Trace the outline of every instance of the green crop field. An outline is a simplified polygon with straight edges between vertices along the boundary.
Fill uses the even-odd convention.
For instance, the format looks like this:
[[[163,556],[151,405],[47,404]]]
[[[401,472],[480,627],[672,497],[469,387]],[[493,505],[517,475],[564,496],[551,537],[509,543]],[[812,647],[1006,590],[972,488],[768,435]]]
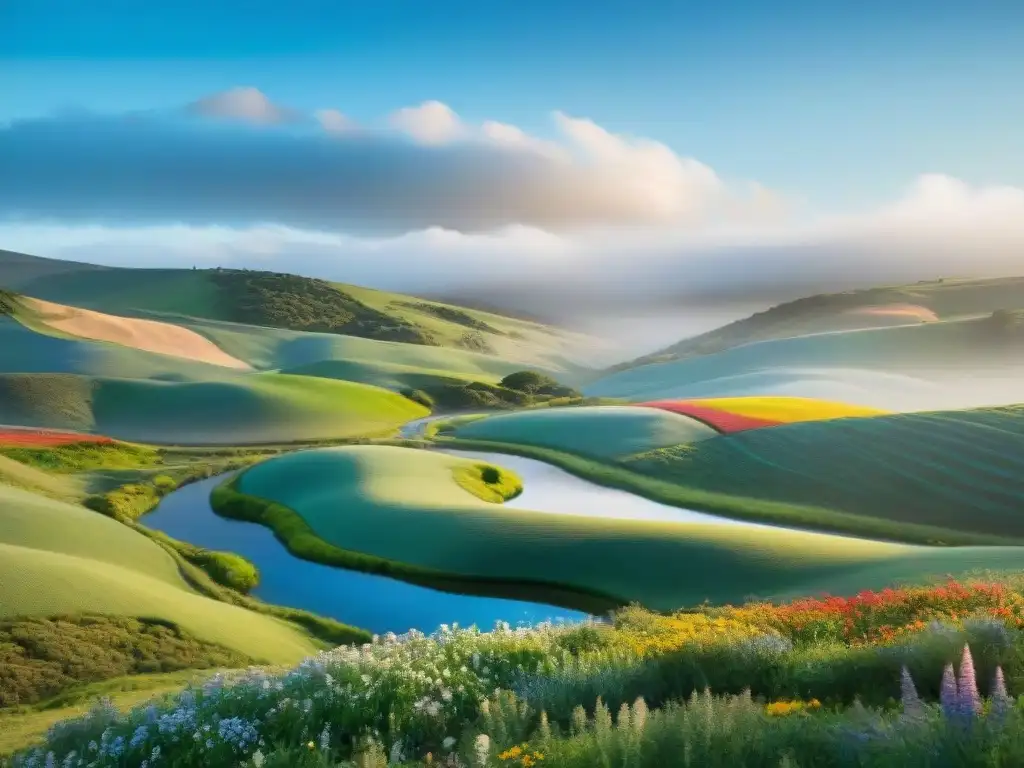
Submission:
[[[774,528],[737,525],[666,523],[560,515],[485,503],[452,485],[453,458],[407,448],[360,446],[300,452],[267,461],[244,472],[238,487],[241,492],[283,504],[298,513],[322,539],[343,549],[466,577],[515,580],[541,580],[641,602],[653,608],[670,609],[703,601],[737,601],[754,592],[764,596],[792,595],[823,590],[847,592],[904,579],[990,567],[1024,567],[1024,547],[927,548]]]
[[[276,374],[255,374],[228,381],[202,382],[168,382],[72,376],[14,375],[0,376],[0,422],[54,428],[86,429],[126,440],[156,443],[210,444],[235,444],[351,437],[384,432],[427,414],[427,409],[392,392],[358,383]]]
[[[717,436],[717,431],[690,417],[658,410],[626,406],[578,407],[539,410],[497,415],[464,423],[454,429],[453,437],[484,440],[546,447],[577,454],[603,458],[614,458],[661,447],[704,440]]]
[[[293,661],[316,649],[312,641],[301,631],[275,619],[200,596],[187,587],[173,559],[155,543],[118,522],[85,509],[0,485],[0,617],[33,616],[90,613],[161,618],[175,623],[198,638],[231,648],[251,657],[274,662]]]
[[[661,449],[626,458],[621,465],[634,471],[704,491],[804,505],[812,505],[890,521],[936,526],[966,532],[1024,538],[1024,405],[1001,408],[906,414],[801,423],[750,431],[689,445]]]

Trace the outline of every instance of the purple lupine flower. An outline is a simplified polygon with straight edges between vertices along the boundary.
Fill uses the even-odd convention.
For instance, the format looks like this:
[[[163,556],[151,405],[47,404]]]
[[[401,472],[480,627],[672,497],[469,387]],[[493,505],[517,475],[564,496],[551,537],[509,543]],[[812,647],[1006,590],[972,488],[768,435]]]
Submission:
[[[968,645],[964,645],[958,681],[958,695],[960,708],[964,715],[971,716],[980,712],[982,707],[981,700],[976,681],[976,674],[972,657]]]
[[[1012,703],[1006,688],[1003,671],[1000,666],[997,666],[990,694],[991,702],[991,714],[1001,720],[1007,713],[1011,707]]]
[[[918,717],[923,715],[923,705],[918,695],[917,691],[910,673],[906,666],[903,666],[901,672],[901,702],[903,707],[904,715],[908,717]]]
[[[954,718],[957,714],[959,700],[957,685],[952,664],[947,664],[944,669],[940,693],[940,702],[944,715],[948,718]]]

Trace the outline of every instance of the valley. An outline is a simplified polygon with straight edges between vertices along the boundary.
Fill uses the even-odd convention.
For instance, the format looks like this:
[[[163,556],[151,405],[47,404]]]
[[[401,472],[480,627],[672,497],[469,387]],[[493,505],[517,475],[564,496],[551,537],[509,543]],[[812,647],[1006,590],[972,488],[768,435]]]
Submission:
[[[973,642],[984,664],[1015,670],[1016,657],[975,640],[981,618],[1005,620],[1008,648],[1018,648],[1024,566],[1024,391],[1018,387],[1024,343],[1016,307],[1024,307],[1024,280],[947,282],[820,297],[775,308],[645,359],[603,370],[588,366],[587,350],[601,342],[532,321],[293,275],[239,270],[134,270],[58,262],[3,251],[0,262],[0,725],[19,735],[0,750],[76,744],[102,722],[127,734],[142,723],[116,711],[142,701],[142,692],[175,696],[184,684],[220,671],[238,686],[291,686],[288,667],[350,676],[348,692],[385,673],[362,666],[393,653],[447,654],[464,691],[445,684],[453,729],[497,687],[566,724],[584,695],[629,707],[689,696],[696,668],[724,695],[744,689],[715,671],[714,653],[742,666],[760,696],[828,699],[838,711],[867,690],[818,678],[765,683],[740,648],[749,639],[776,645],[790,672],[818,652],[841,668],[881,650],[897,634],[910,644],[926,620],[949,620],[956,639],[914,671],[935,677],[960,639]],[[876,593],[900,605],[898,620],[871,615],[859,641],[821,618],[821,640],[802,635],[827,604],[792,609],[824,593],[845,601]],[[80,716],[82,702],[108,689],[115,706],[45,735],[50,711]],[[409,709],[416,749],[438,749],[448,731],[434,733]],[[349,741],[388,726],[383,710],[345,733]],[[953,579],[963,608],[949,608],[934,584]],[[674,663],[686,667],[660,691],[650,678]],[[230,696],[206,692],[211,710],[228,719]],[[336,703],[315,710],[338,728],[349,728]],[[568,681],[574,668],[588,688],[577,692]],[[119,656],[97,651],[115,635]],[[486,675],[474,653],[496,666]]]

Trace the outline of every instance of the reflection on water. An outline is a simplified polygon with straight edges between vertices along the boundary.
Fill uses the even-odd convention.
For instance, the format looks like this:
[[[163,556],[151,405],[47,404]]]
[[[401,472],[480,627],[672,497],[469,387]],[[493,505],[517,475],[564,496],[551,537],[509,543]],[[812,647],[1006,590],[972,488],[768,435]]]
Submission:
[[[505,504],[513,508],[571,515],[668,522],[712,523],[726,525],[739,525],[764,528],[769,526],[716,516],[659,503],[625,491],[598,486],[544,462],[507,454],[454,450],[442,450],[453,456],[489,462],[516,472],[523,479],[524,493]]]

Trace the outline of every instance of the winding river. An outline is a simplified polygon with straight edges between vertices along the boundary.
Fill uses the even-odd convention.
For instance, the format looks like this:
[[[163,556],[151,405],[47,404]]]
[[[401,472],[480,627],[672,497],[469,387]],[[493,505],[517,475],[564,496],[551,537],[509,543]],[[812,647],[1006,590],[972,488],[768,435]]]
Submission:
[[[146,526],[203,548],[236,552],[253,562],[260,571],[261,582],[252,594],[268,602],[304,609],[379,633],[404,632],[412,628],[431,633],[443,623],[489,629],[498,621],[533,624],[546,620],[579,620],[587,617],[584,613],[554,606],[506,599],[453,594],[415,585],[387,577],[331,567],[295,558],[279,543],[270,530],[258,524],[226,519],[214,513],[208,500],[212,490],[228,476],[224,475],[187,485],[164,498],[141,522]],[[620,490],[601,487],[540,461],[506,454],[445,450],[450,455],[490,462],[514,471],[523,479],[524,491],[507,506],[554,513],[679,522],[711,522],[727,525],[756,525],[661,504]],[[405,425],[402,436],[415,437],[435,416]]]

